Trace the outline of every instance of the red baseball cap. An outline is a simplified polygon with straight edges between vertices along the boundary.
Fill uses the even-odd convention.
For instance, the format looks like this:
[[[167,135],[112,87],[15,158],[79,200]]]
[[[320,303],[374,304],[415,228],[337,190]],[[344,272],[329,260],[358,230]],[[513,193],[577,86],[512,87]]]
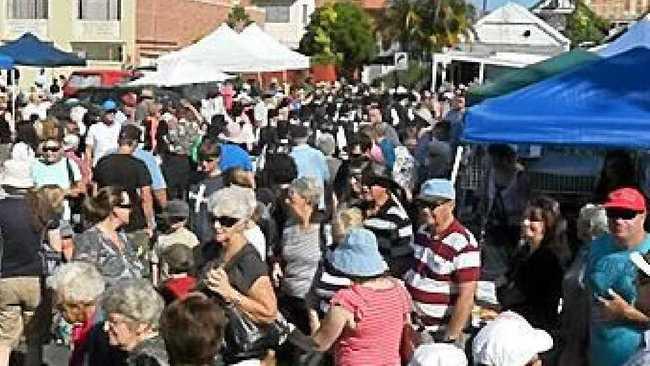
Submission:
[[[615,208],[626,209],[641,212],[646,211],[646,205],[644,196],[636,189],[632,188],[619,188],[609,193],[606,201],[603,206],[605,208]]]

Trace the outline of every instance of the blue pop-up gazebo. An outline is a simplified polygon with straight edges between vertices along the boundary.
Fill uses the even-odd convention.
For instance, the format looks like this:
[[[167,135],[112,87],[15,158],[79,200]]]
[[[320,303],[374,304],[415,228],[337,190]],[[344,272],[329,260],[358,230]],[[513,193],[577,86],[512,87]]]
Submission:
[[[519,144],[549,144],[594,147],[625,148],[650,148],[650,58],[650,48],[638,47],[612,57],[596,61],[587,65],[553,77],[506,95],[486,101],[469,109],[466,115],[463,137],[468,142],[499,142]]]
[[[16,65],[43,67],[76,66],[85,66],[87,61],[71,53],[63,51],[55,47],[52,43],[42,41],[34,35],[30,33],[26,33],[16,40],[8,42],[0,47],[0,54],[12,58]]]
[[[597,52],[602,57],[610,57],[629,50],[636,47],[643,47],[650,48],[650,20],[642,19],[630,26],[621,36],[617,38],[602,49]]]

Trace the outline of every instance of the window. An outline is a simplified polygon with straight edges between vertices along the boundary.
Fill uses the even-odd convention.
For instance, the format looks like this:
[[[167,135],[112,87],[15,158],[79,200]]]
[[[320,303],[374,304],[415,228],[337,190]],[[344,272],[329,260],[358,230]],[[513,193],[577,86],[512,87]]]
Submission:
[[[267,6],[266,9],[266,17],[265,21],[268,23],[289,23],[290,19],[290,8],[287,6]]]
[[[121,0],[78,0],[78,18],[84,20],[121,20]]]
[[[308,24],[309,22],[308,6],[307,4],[303,4],[302,7],[302,21],[304,24]]]
[[[8,17],[14,19],[48,19],[48,0],[8,0]]]
[[[123,45],[118,43],[96,42],[73,42],[71,45],[74,52],[83,57],[89,60],[98,61],[119,62],[123,62]]]

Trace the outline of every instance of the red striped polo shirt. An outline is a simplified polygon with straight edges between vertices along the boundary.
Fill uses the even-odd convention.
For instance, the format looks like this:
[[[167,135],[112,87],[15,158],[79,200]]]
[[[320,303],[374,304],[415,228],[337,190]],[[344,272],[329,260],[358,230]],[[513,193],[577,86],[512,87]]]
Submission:
[[[432,237],[429,233],[420,232],[415,236],[414,245],[415,264],[405,275],[406,286],[412,296],[415,312],[419,314],[425,325],[431,330],[437,330],[446,326],[454,310],[461,283],[479,280],[480,271],[480,253],[478,244],[472,233],[463,226],[455,219],[452,224],[444,232]]]

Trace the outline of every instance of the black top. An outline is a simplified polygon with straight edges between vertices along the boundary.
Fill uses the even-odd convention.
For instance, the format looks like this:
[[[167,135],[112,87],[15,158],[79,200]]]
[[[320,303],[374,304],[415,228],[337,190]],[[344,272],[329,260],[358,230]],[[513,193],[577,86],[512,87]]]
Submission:
[[[120,187],[128,192],[133,206],[129,223],[125,229],[128,232],[145,228],[146,222],[140,196],[138,190],[147,186],[151,187],[152,179],[148,170],[144,162],[130,155],[122,154],[117,153],[105,156],[100,159],[93,170],[93,176],[99,187],[112,186]]]
[[[512,289],[509,295],[499,299],[505,308],[519,313],[530,322],[532,326],[549,331],[556,329],[559,325],[558,305],[562,292],[562,282],[564,270],[557,255],[550,249],[542,247],[518,264],[511,283]]]
[[[207,200],[210,195],[225,186],[223,175],[219,175],[214,177],[209,177],[204,179],[196,185],[191,187],[189,196],[190,216],[190,226],[192,230],[197,236],[200,242],[204,244],[212,242],[214,235],[214,230],[209,219],[209,213],[207,207]],[[202,197],[197,197],[201,189],[201,185],[205,187]],[[197,203],[199,204],[199,211],[196,210]],[[200,199],[202,202],[196,202]]]
[[[5,278],[23,276],[40,276],[42,273],[42,264],[40,256],[41,240],[41,234],[33,228],[31,211],[24,197],[16,197],[0,199],[0,233],[1,237],[0,246],[0,252],[2,255],[0,262],[0,277]]]

